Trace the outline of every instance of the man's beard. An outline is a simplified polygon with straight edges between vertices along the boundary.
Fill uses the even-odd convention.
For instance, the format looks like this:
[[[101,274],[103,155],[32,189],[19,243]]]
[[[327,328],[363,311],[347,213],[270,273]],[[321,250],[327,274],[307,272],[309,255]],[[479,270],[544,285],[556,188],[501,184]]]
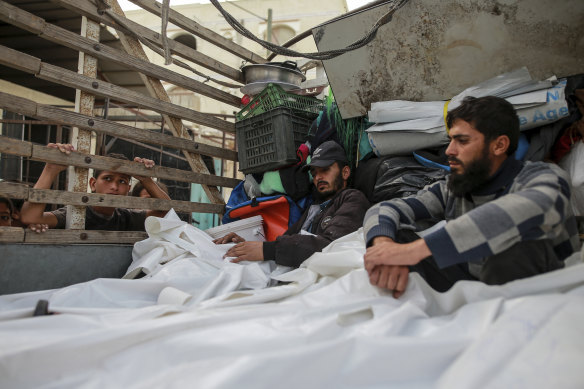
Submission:
[[[488,147],[485,147],[480,158],[469,162],[467,166],[464,166],[464,172],[461,174],[452,172],[447,183],[448,188],[455,196],[460,197],[467,193],[471,193],[479,188],[487,182],[490,177],[490,172],[492,164],[488,156]],[[453,160],[460,163],[460,161],[455,158],[449,158],[449,160]]]
[[[318,191],[317,187],[314,188],[314,195],[315,199],[321,201],[325,201],[333,197],[343,186],[343,179],[340,173],[339,173],[335,179],[333,185],[332,189],[322,192]],[[318,187],[318,183],[317,181],[317,185]]]

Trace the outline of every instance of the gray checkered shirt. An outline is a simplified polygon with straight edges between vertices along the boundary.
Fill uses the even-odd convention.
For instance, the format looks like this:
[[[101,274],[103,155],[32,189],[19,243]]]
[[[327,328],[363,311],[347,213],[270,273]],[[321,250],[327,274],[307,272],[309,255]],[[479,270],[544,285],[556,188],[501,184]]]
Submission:
[[[413,196],[381,202],[368,210],[364,220],[365,240],[369,246],[375,236],[387,236],[395,240],[398,229],[418,229],[419,223],[424,220],[436,221],[447,220],[446,225],[424,237],[438,265],[442,268],[464,262],[475,262],[492,255],[500,253],[521,241],[548,239],[552,240],[557,257],[562,260],[581,248],[576,223],[570,203],[570,187],[566,172],[557,166],[541,162],[528,162],[524,164],[509,157],[481,192],[462,197],[456,197],[447,188],[447,178],[428,186]]]

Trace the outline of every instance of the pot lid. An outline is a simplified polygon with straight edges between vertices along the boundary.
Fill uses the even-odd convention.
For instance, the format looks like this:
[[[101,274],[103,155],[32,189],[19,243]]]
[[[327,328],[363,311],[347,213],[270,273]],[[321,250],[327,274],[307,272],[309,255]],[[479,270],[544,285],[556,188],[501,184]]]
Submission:
[[[291,61],[286,61],[293,64],[294,68],[287,66],[279,66],[282,64],[286,64],[286,62],[282,63],[277,63],[253,64],[242,66],[241,70],[244,74],[248,71],[252,69],[260,69],[258,70],[265,69],[263,70],[270,69],[277,69],[285,73],[292,73],[296,74],[301,77],[301,81],[305,81],[306,77],[297,67],[295,63]]]

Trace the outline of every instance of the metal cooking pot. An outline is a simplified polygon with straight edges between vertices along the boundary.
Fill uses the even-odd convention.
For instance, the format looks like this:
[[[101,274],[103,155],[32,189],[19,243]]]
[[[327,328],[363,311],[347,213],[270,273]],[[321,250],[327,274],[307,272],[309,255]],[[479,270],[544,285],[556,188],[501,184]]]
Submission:
[[[303,73],[299,71],[295,62],[291,61],[287,61],[285,62],[276,62],[261,64],[255,64],[243,66],[241,69],[246,84],[258,82],[280,82],[299,86],[306,78]]]

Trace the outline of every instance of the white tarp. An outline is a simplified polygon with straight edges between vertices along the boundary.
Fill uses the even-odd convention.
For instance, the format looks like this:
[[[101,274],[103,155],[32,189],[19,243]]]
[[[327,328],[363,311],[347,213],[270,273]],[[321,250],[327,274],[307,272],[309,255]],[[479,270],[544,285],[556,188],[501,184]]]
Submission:
[[[236,285],[259,286],[255,281],[267,279],[267,271],[245,270],[248,265],[230,264],[220,259],[186,256],[172,260],[139,280],[97,280],[56,290],[0,296],[0,388],[77,388],[160,387],[235,388],[277,387],[282,388],[478,388],[580,388],[584,386],[584,338],[580,332],[584,326],[584,268],[579,253],[570,259],[577,264],[562,270],[500,286],[487,286],[477,282],[460,282],[445,294],[435,292],[418,276],[412,273],[406,293],[396,301],[389,293],[370,285],[363,264],[364,245],[361,230],[338,240],[307,260],[301,268],[274,277],[290,283],[274,287],[242,290]],[[49,299],[52,316],[30,317],[38,299]]]

